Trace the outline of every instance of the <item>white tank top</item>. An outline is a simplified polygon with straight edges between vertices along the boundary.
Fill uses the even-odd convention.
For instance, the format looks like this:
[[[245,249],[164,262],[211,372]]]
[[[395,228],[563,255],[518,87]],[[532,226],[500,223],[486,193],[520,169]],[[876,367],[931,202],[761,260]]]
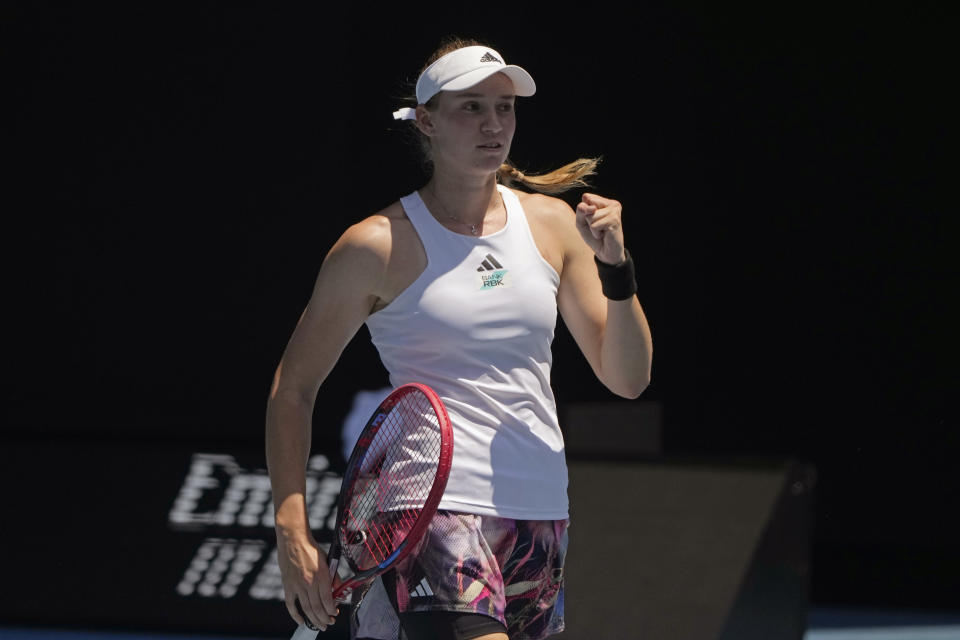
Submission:
[[[414,382],[426,383],[441,396],[453,424],[454,450],[451,474],[439,508],[518,519],[554,520],[568,518],[566,462],[554,397],[550,386],[551,348],[557,316],[556,295],[560,277],[536,247],[520,202],[508,188],[497,185],[508,212],[504,229],[479,238],[453,233],[433,217],[416,191],[400,201],[420,238],[427,257],[427,268],[413,283],[384,308],[370,315],[366,323],[393,386]]]

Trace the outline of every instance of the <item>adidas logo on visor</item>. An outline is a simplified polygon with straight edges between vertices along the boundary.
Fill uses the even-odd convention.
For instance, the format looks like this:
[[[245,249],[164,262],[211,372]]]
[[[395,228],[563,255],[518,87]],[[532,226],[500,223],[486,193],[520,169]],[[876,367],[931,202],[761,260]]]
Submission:
[[[502,64],[504,63],[488,51],[481,57],[480,61],[481,63],[488,62],[494,62]]]

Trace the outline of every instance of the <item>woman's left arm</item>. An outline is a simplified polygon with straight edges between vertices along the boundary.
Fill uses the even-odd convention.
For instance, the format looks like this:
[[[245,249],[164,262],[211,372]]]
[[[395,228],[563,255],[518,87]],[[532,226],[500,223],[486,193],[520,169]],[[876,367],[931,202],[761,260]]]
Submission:
[[[637,398],[649,384],[652,364],[652,337],[646,317],[636,296],[632,294],[627,300],[610,300],[603,295],[594,256],[606,264],[617,264],[626,258],[620,205],[618,201],[591,194],[584,194],[574,216],[565,216],[567,223],[556,227],[563,249],[563,263],[558,298],[559,309],[565,323],[599,380],[612,392],[626,398]]]

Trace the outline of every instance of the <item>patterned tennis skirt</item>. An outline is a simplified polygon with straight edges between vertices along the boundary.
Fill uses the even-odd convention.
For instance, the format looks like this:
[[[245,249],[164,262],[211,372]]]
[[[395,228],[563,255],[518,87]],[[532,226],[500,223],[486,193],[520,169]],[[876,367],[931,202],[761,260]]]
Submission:
[[[416,548],[390,572],[374,582],[366,592],[356,594],[351,628],[353,637],[395,640],[400,637],[397,613],[441,611],[485,614],[501,622],[512,640],[538,640],[563,630],[563,568],[567,545],[567,521],[520,520],[439,510]]]

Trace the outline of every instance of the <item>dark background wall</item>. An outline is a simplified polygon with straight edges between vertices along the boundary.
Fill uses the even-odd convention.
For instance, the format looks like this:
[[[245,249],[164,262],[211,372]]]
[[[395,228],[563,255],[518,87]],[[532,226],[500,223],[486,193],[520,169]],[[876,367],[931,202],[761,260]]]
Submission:
[[[815,603],[947,607],[960,567],[956,521],[957,392],[957,218],[947,179],[951,37],[941,10],[912,5],[889,10],[868,3],[780,8],[652,4],[626,11],[594,2],[577,10],[483,3],[443,11],[411,5],[390,9],[349,4],[310,12],[195,3],[187,10],[21,4],[1,9],[4,83],[4,237],[7,375],[0,440],[42,438],[51,441],[170,441],[259,446],[268,384],[325,253],[344,228],[420,185],[424,176],[391,114],[442,34],[453,33],[486,39],[508,59],[533,72],[539,93],[520,102],[513,159],[533,172],[582,156],[604,156],[594,191],[622,200],[628,244],[639,264],[641,295],[655,339],[654,382],[643,397],[663,407],[665,451],[670,455],[796,457],[818,467],[812,599]],[[318,404],[334,423],[356,389],[384,385],[385,375],[362,331],[322,390]],[[561,325],[556,342],[555,388],[561,403],[609,401]],[[334,447],[335,439],[318,433],[319,447]]]

